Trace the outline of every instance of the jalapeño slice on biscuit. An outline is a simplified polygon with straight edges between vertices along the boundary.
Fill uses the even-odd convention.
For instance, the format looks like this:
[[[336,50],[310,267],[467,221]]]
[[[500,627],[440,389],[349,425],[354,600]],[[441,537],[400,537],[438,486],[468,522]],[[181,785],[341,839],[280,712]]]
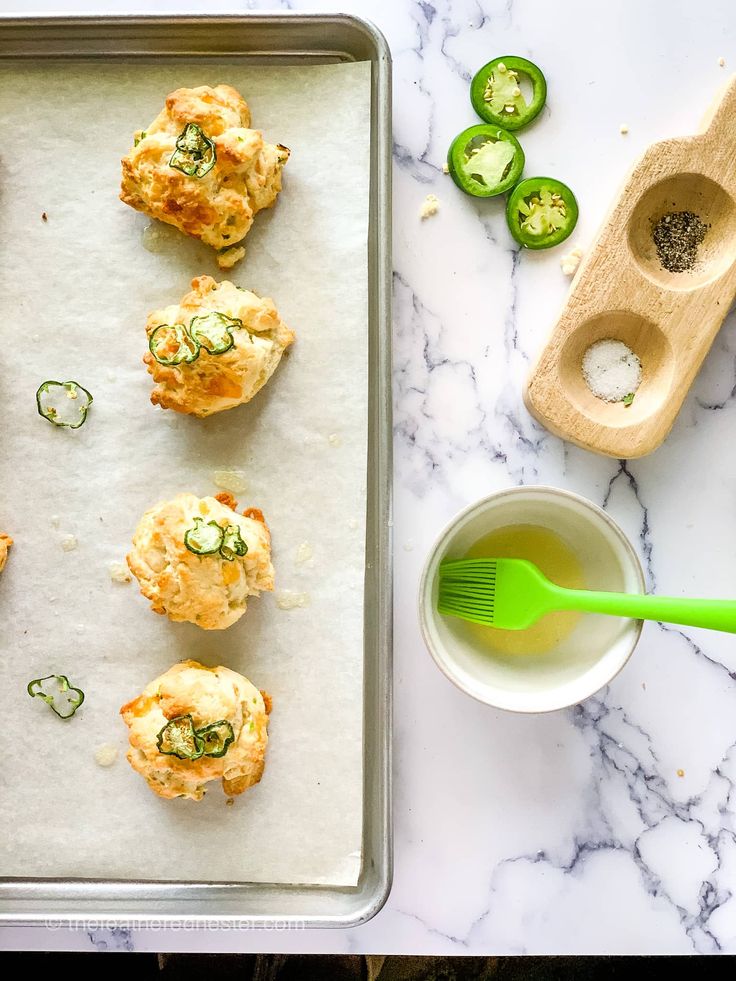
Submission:
[[[223,558],[228,561],[233,561],[237,557],[241,557],[246,555],[248,551],[247,543],[243,539],[237,525],[228,525],[225,530],[222,543],[220,549],[220,553]]]
[[[219,552],[224,542],[224,532],[220,525],[214,520],[205,523],[203,518],[196,517],[192,528],[188,529],[184,538],[184,543],[187,549],[197,555],[211,555]]]
[[[220,720],[196,730],[196,735],[202,740],[205,756],[217,758],[223,757],[234,740],[234,732],[231,724],[225,720]]]
[[[216,152],[214,142],[208,138],[197,124],[188,122],[176,141],[176,148],[169,160],[169,165],[188,176],[201,179],[213,168],[216,162]]]
[[[171,755],[183,760],[197,760],[204,754],[204,743],[195,730],[191,714],[172,718],[159,732],[157,736],[157,746],[160,753],[167,755]]]
[[[200,352],[200,347],[197,341],[192,338],[183,324],[162,324],[155,329],[149,338],[149,350],[156,361],[165,366],[174,366],[184,363],[190,363],[197,359]]]
[[[215,310],[208,313],[192,318],[189,327],[189,332],[194,341],[209,353],[215,355],[224,353],[232,348],[235,343],[233,332],[243,327],[242,321],[237,318],[232,318]]]

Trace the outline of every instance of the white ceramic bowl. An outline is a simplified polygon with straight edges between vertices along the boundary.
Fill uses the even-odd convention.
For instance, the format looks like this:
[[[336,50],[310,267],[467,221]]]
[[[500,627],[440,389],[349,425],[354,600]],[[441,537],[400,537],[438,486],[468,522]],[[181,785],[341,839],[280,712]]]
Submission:
[[[480,646],[470,626],[458,618],[444,617],[437,612],[438,568],[443,560],[463,557],[472,544],[493,530],[515,524],[539,525],[556,533],[570,547],[581,563],[587,588],[636,593],[645,592],[644,576],[638,557],[621,529],[602,509],[576,494],[546,486],[527,486],[495,493],[462,511],[445,528],[431,550],[422,575],[419,595],[420,621],[424,640],[437,665],[455,685],[481,702],[510,711],[534,713],[556,710],[581,702],[611,681],[628,661],[640,637],[642,621],[587,614],[582,616],[570,635],[546,654],[498,654]]]

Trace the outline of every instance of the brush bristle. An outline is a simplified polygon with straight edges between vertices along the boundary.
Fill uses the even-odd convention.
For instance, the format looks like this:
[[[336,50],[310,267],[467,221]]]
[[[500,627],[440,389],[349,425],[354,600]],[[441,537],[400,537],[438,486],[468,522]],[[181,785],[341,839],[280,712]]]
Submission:
[[[443,615],[453,616],[481,624],[492,625],[494,617],[494,601],[496,582],[496,562],[492,560],[476,560],[447,561],[440,565],[439,578],[438,612]]]

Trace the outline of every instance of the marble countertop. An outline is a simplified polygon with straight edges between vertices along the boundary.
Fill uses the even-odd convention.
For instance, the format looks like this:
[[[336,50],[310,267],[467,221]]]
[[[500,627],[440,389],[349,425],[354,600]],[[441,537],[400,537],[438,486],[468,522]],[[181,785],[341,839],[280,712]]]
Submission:
[[[534,424],[521,403],[522,383],[559,310],[570,281],[560,272],[560,252],[521,255],[507,232],[500,202],[477,202],[460,194],[441,169],[447,146],[458,130],[477,121],[467,101],[471,72],[496,54],[517,53],[543,64],[549,83],[549,105],[536,125],[522,135],[528,172],[561,177],[577,191],[582,217],[571,243],[587,247],[626,169],[649,142],[692,131],[727,73],[736,68],[736,18],[731,0],[622,0],[608,5],[576,0],[349,0],[249,2],[224,8],[202,0],[77,2],[31,1],[36,12],[175,12],[294,9],[346,10],[374,20],[386,35],[394,57],[395,627],[395,878],[388,904],[371,922],[355,930],[289,932],[6,928],[0,935],[3,948],[501,954],[736,952],[736,645],[733,637],[649,623],[631,663],[609,687],[573,710],[523,718],[488,709],[461,694],[436,670],[420,639],[414,602],[421,565],[434,535],[457,510],[494,489],[538,481],[574,490],[603,505],[637,544],[652,589],[675,594],[732,595],[736,594],[736,319],[727,319],[666,444],[649,458],[628,463],[600,458],[565,444]],[[420,205],[430,191],[441,199],[438,215],[421,222]],[[10,12],[22,5],[2,0],[0,11]]]

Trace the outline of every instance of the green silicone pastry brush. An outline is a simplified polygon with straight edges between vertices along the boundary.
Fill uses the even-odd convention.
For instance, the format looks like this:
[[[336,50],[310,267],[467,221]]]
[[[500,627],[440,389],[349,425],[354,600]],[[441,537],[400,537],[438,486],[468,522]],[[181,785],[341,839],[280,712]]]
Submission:
[[[567,589],[550,582],[532,562],[515,559],[484,559],[480,558],[444,562],[440,565],[438,611],[443,614],[502,629],[525,630],[546,613],[563,610],[604,614],[629,618],[652,620],[736,633],[736,600],[691,599]]]

